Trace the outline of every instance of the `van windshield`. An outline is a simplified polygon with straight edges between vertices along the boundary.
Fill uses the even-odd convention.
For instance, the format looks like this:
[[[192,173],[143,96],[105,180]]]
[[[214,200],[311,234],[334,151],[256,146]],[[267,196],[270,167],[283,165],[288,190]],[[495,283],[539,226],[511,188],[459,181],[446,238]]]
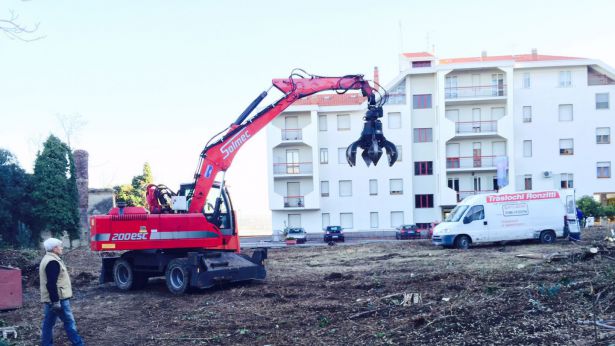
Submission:
[[[469,205],[457,205],[451,212],[445,220],[445,222],[458,222],[461,218],[467,209]]]

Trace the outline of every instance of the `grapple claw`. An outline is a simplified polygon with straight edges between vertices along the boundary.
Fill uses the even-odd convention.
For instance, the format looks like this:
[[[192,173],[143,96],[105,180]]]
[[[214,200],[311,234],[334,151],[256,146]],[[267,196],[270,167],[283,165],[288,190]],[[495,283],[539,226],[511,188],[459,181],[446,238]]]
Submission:
[[[383,153],[383,147],[387,154],[389,166],[392,166],[396,161],[398,157],[398,153],[395,145],[391,142],[387,141],[383,134],[381,121],[377,119],[383,116],[382,106],[377,106],[372,98],[365,117],[364,118],[364,127],[358,140],[352,143],[346,150],[346,157],[350,166],[355,166],[357,150],[359,148],[364,149],[361,155],[368,168],[372,163],[376,166]]]
[[[357,148],[360,144],[358,140],[349,145],[346,151],[346,155],[347,161],[351,167],[356,165],[356,158]]]
[[[398,158],[398,154],[396,146],[391,142],[383,138],[383,142],[382,145],[386,151],[388,160],[389,166],[391,166],[395,163]]]

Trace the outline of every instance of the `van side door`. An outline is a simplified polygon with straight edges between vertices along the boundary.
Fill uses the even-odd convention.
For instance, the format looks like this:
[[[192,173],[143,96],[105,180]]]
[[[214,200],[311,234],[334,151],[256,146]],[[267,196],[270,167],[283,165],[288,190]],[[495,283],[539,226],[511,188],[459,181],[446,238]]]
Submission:
[[[463,220],[464,228],[471,237],[473,242],[485,242],[490,241],[489,236],[487,222],[485,218],[485,211],[483,205],[475,205],[470,208]]]

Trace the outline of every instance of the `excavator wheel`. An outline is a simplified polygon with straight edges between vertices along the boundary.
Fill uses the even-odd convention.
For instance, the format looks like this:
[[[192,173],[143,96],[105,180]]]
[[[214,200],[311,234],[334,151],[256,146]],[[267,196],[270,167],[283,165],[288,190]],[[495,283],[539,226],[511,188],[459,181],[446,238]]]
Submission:
[[[187,259],[181,258],[177,258],[170,261],[167,267],[165,275],[167,288],[172,294],[180,295],[188,292],[190,287],[190,271],[187,265]]]
[[[115,261],[113,268],[113,278],[116,285],[119,289],[124,290],[134,290],[143,288],[146,284],[148,280],[147,276],[141,273],[135,272],[133,268],[131,263],[125,259],[119,259]]]

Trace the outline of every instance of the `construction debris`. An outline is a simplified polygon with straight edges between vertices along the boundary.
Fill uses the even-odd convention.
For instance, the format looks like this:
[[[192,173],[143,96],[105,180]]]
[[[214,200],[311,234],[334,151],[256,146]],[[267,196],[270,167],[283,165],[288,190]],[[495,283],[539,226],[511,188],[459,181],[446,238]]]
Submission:
[[[143,290],[120,292],[111,285],[102,289],[91,276],[98,276],[100,258],[86,249],[73,250],[64,257],[72,278],[81,277],[70,304],[80,329],[87,331],[85,342],[97,345],[264,345],[345,345],[453,345],[476,344],[511,345],[571,345],[608,344],[608,336],[615,337],[609,329],[577,323],[594,319],[609,326],[615,315],[615,276],[614,265],[615,247],[604,241],[605,232],[592,230],[584,233],[581,244],[558,240],[555,244],[511,243],[503,253],[497,245],[476,246],[466,252],[436,248],[427,240],[380,242],[329,247],[324,246],[271,249],[268,258],[269,277],[266,282],[236,285],[176,297],[168,295],[163,278],[152,278]],[[23,308],[2,313],[3,326],[16,326],[20,333],[12,344],[31,345],[39,342],[41,310],[37,283],[25,279]],[[56,344],[71,344],[63,333],[58,333]],[[0,249],[0,260],[16,257],[3,255]],[[518,254],[535,257],[514,257]]]
[[[17,335],[16,327],[12,326],[10,327],[0,327],[0,331],[2,334],[2,338],[4,339],[8,339],[10,335],[13,335],[13,339],[17,339],[18,333]]]

